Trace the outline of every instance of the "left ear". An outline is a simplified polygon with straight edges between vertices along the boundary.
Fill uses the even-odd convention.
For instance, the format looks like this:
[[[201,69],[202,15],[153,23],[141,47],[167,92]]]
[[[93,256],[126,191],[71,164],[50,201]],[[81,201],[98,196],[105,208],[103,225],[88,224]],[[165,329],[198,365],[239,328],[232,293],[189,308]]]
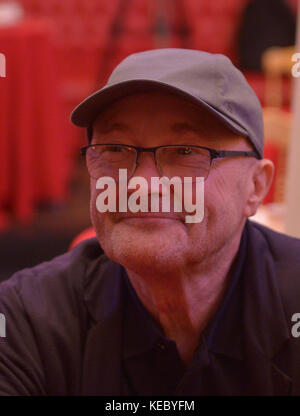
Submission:
[[[267,159],[262,159],[257,162],[254,167],[252,171],[251,184],[251,191],[246,202],[245,211],[245,216],[249,217],[255,214],[258,207],[264,199],[267,194],[272,182],[274,174],[274,165],[272,161]]]

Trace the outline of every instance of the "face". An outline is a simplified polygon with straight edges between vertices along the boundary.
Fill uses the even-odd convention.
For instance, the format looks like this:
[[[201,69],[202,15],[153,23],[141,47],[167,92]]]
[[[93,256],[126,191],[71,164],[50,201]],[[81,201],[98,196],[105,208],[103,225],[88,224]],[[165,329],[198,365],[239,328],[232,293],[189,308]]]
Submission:
[[[170,272],[176,268],[183,268],[188,263],[198,263],[226,247],[236,236],[240,235],[246,218],[249,195],[253,189],[250,172],[256,162],[256,158],[235,157],[214,160],[208,177],[205,181],[204,191],[205,208],[202,222],[189,224],[184,221],[185,213],[161,213],[160,218],[153,218],[149,212],[146,217],[141,218],[132,213],[99,213],[96,207],[96,199],[100,191],[96,189],[96,180],[91,178],[91,218],[102,248],[110,258],[137,273],[142,273],[146,270],[163,270]],[[148,92],[128,96],[109,106],[94,123],[94,131],[92,143],[111,143],[126,144],[144,147],[153,147],[161,145],[181,144],[200,145],[223,150],[253,150],[245,138],[240,137],[228,129],[210,113],[179,97],[161,92]],[[147,181],[150,189],[151,176],[160,176],[151,153],[142,153],[139,157],[139,163],[133,176],[143,176]]]

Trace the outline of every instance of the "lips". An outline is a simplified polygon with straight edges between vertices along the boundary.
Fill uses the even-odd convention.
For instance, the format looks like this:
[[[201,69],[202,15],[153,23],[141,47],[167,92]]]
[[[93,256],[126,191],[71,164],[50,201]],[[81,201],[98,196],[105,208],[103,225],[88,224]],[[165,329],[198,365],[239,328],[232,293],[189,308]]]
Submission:
[[[145,213],[139,212],[141,213],[123,213],[125,214],[118,213],[117,218],[118,221],[129,219],[133,219],[154,220],[168,220],[179,221],[183,222],[183,219],[177,216],[168,214],[166,213]]]

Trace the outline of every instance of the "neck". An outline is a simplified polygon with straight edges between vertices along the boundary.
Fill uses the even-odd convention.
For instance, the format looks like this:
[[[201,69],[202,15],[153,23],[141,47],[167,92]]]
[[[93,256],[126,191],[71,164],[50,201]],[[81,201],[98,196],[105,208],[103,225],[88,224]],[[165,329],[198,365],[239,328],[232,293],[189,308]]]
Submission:
[[[231,278],[231,268],[239,247],[240,235],[230,246],[226,245],[219,253],[215,253],[210,259],[206,259],[199,264],[190,264],[161,274],[146,272],[142,275],[127,269],[128,276],[138,296],[146,308],[161,326],[166,336],[176,342],[178,350],[185,363],[189,362],[197,346],[202,332],[218,308]]]

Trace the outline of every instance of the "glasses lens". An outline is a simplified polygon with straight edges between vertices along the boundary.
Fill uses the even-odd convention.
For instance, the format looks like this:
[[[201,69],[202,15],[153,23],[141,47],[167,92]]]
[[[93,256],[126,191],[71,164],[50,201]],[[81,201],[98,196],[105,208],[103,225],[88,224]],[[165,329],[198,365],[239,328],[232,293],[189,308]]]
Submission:
[[[99,177],[108,176],[112,177],[117,180],[119,176],[119,169],[127,169],[127,174],[129,177],[135,166],[136,158],[136,153],[135,149],[128,147],[120,145],[95,145],[88,148],[86,154],[86,161],[88,170],[90,174],[93,178],[98,179]]]
[[[159,164],[162,174],[168,177],[178,176],[182,179],[186,177],[192,178],[192,182],[196,182],[198,176],[206,178],[208,176],[210,168],[210,153],[208,150],[190,146],[175,146],[173,147],[160,148],[157,152],[157,163]]]

